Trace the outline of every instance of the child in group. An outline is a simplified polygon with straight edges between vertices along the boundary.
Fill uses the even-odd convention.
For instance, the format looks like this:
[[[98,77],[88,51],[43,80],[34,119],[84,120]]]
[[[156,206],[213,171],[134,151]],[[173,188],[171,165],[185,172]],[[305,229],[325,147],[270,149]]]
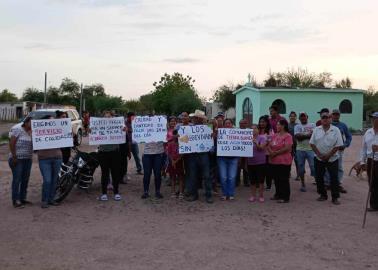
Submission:
[[[267,138],[266,134],[260,134],[259,129],[257,125],[252,125],[253,133],[253,157],[248,158],[248,173],[250,181],[251,187],[251,191],[252,193],[249,199],[250,202],[255,202],[256,200],[257,189],[259,189],[259,202],[263,203],[265,201],[264,196],[264,183],[267,171],[267,163],[266,154]]]
[[[169,160],[168,171],[171,181],[171,198],[177,198],[176,187],[176,181],[178,180],[179,184],[179,188],[178,197],[181,201],[184,197],[184,169],[183,160],[179,154],[178,135],[178,131],[174,129],[172,133],[173,137],[167,142],[167,152]]]

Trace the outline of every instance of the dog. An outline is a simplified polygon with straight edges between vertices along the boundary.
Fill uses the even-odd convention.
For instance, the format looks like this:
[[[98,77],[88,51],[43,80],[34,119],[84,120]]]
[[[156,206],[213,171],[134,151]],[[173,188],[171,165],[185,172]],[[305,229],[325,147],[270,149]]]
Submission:
[[[361,167],[360,162],[356,162],[352,167],[349,172],[349,176],[351,176],[353,170],[356,172],[356,176],[360,178],[362,178],[363,175],[361,175],[365,172],[367,172],[367,168],[366,165],[362,165]]]

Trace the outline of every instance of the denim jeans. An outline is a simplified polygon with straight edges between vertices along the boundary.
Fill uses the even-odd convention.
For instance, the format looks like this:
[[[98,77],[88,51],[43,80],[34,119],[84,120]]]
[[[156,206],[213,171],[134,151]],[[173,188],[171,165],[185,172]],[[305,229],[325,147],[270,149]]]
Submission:
[[[139,156],[139,147],[137,143],[132,143],[131,146],[131,151],[134,158],[137,169],[137,172],[141,172],[142,171],[142,167],[141,162]]]
[[[305,165],[306,159],[308,163],[310,168],[311,176],[315,177],[314,158],[314,152],[311,150],[305,151],[301,150],[297,150],[296,152],[296,156],[298,167],[298,172],[299,176],[304,177],[305,171]]]
[[[8,161],[9,163],[10,169],[11,167],[13,177],[12,182],[12,200],[13,202],[17,200],[22,201],[26,200],[28,183],[29,181],[32,162],[32,159],[18,159],[16,166],[13,166],[11,157]]]
[[[154,174],[155,182],[155,194],[160,194],[161,180],[161,171],[163,164],[163,154],[144,154],[142,158],[143,165],[144,169],[144,175],[143,179],[144,193],[147,194],[149,193],[150,179],[153,171]]]
[[[42,193],[42,202],[53,202],[54,200],[56,189],[56,184],[58,179],[58,175],[61,167],[62,161],[62,159],[58,158],[49,158],[51,159],[47,159],[39,160],[39,167],[43,178]]]
[[[187,166],[189,170],[185,173],[189,173],[187,187],[189,194],[195,197],[198,197],[198,189],[202,180],[204,181],[205,187],[205,196],[210,199],[212,195],[212,180],[210,176],[210,160],[209,153],[195,153],[189,154],[187,158],[188,162]]]
[[[339,155],[338,162],[338,182],[341,186],[344,173],[343,164],[343,151],[339,151],[338,154]],[[330,186],[330,176],[329,171],[326,171],[324,178],[324,184]]]
[[[235,181],[238,170],[238,165],[239,157],[218,157],[218,166],[219,176],[222,188],[222,192],[224,196],[231,197],[229,196],[234,196],[235,192]]]

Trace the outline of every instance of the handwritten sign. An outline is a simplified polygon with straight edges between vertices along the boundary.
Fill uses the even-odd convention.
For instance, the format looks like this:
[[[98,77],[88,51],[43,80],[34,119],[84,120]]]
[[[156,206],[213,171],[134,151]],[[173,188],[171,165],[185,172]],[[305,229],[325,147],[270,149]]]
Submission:
[[[90,119],[90,125],[89,144],[92,145],[118,144],[122,144],[126,142],[126,132],[122,130],[125,128],[124,118],[122,117],[102,118],[92,117]]]
[[[132,136],[132,140],[138,143],[163,142],[166,142],[167,130],[167,119],[163,116],[137,116],[132,122],[132,130],[133,128]]]
[[[217,145],[217,156],[240,157],[253,157],[253,129],[245,129],[223,128],[218,128]]]
[[[33,150],[38,150],[58,148],[67,147],[73,147],[73,141],[71,119],[67,118],[63,119],[57,119],[35,120],[31,120],[32,134]]]
[[[212,129],[205,125],[196,125],[194,126],[180,126],[178,132],[179,136],[179,154],[195,153],[208,152],[214,147],[214,142],[212,136]]]

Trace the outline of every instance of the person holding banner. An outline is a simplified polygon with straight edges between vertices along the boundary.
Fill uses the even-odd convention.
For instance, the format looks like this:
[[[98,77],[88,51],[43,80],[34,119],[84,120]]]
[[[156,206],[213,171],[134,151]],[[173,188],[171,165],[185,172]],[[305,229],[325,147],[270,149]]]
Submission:
[[[21,126],[18,125],[10,130],[9,136],[10,138],[9,145],[10,151],[9,158],[8,162],[12,172],[12,200],[14,208],[23,208],[25,204],[30,204],[30,202],[26,200],[27,195],[27,191],[30,174],[32,163],[33,149],[32,145],[31,128],[31,117],[26,117],[23,121]]]
[[[279,203],[288,203],[290,199],[290,185],[289,181],[292,159],[291,153],[293,141],[292,137],[289,132],[288,123],[285,119],[282,119],[277,122],[277,132],[272,137],[271,141],[268,145],[267,150],[269,154],[270,168],[272,169],[275,186],[275,194],[272,199],[277,201]]]
[[[62,162],[62,153],[60,148],[52,148],[48,149],[38,150],[37,153],[39,162],[39,166],[42,176],[43,180],[42,189],[42,199],[41,208],[47,208],[51,205],[55,206],[60,204],[54,201],[56,187]],[[53,116],[46,116],[41,119],[53,119]]]
[[[61,148],[63,163],[65,164],[69,161],[71,154],[71,147],[64,147],[62,148]],[[57,119],[68,118],[68,117],[67,113],[59,110],[58,110],[54,113],[56,113],[56,117]]]
[[[99,198],[100,201],[108,201],[107,190],[108,185],[110,180],[110,174],[111,174],[114,197],[114,201],[120,201],[122,198],[119,192],[119,185],[121,178],[121,153],[119,148],[119,144],[101,144],[98,148],[98,153],[101,170],[101,184],[102,194]],[[103,116],[106,118],[113,118],[113,113],[110,111],[105,111]]]
[[[143,195],[141,197],[142,199],[146,199],[150,197],[149,193],[150,181],[152,173],[153,171],[155,183],[155,199],[162,199],[163,197],[160,191],[162,177],[161,175],[161,171],[163,164],[163,158],[165,151],[164,146],[164,142],[149,142],[151,143],[146,143],[144,149],[144,153],[142,157],[142,160],[144,171],[143,183],[144,191]]]
[[[264,196],[264,183],[267,172],[267,161],[266,156],[267,138],[266,134],[260,134],[259,130],[257,125],[252,125],[253,133],[253,157],[248,158],[248,175],[250,180],[251,186],[251,197],[249,198],[249,202],[256,202],[256,197],[257,189],[259,189],[259,202],[263,203],[265,201]]]
[[[238,167],[239,157],[219,156],[218,155],[217,159],[219,175],[220,180],[222,189],[223,196],[220,197],[222,201],[229,200],[233,202],[235,194],[235,180],[237,175]],[[224,128],[229,129],[235,128],[234,127],[231,119],[225,119],[223,124]]]
[[[185,199],[190,202],[198,200],[199,197],[198,192],[199,187],[199,183],[203,180],[205,185],[205,195],[207,203],[213,203],[212,194],[212,180],[210,176],[210,165],[209,151],[194,152],[190,153],[187,157],[185,162],[188,162],[187,167],[186,173],[188,173],[188,184],[187,182],[188,195]],[[208,126],[203,125],[206,119],[207,119],[204,112],[200,110],[196,110],[194,114],[189,115],[193,118],[194,125],[190,127],[193,131],[198,129],[199,133],[201,129]]]

